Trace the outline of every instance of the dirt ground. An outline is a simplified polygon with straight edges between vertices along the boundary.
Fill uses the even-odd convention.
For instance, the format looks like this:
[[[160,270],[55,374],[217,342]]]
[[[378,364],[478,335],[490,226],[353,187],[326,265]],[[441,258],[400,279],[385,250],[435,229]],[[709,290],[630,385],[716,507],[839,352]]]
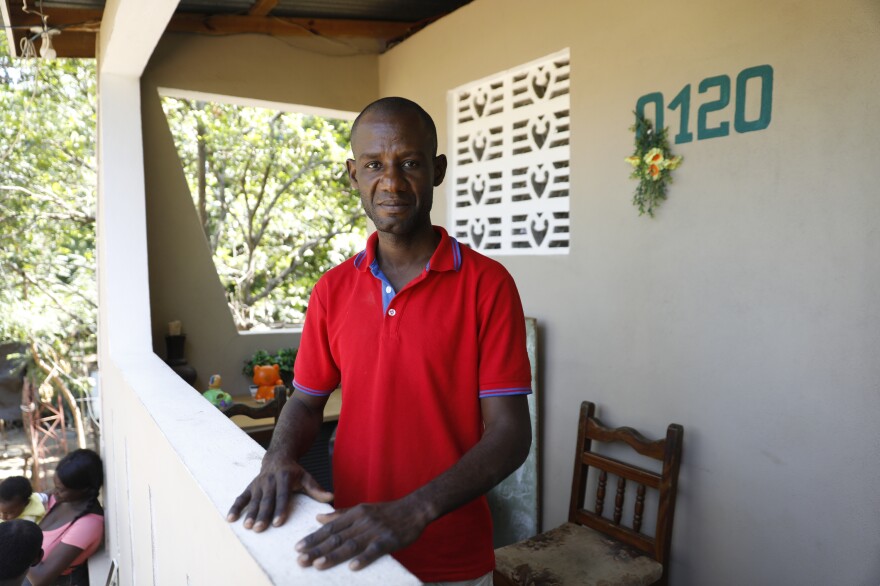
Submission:
[[[13,422],[0,425],[0,481],[11,476],[23,475],[30,479],[34,489],[41,492],[50,492],[54,487],[52,480],[53,472],[56,464],[65,453],[63,443],[56,440],[49,440],[46,444],[46,457],[37,463],[38,474],[34,477],[35,461],[30,442],[20,422]],[[68,427],[66,435],[67,452],[77,448],[76,432]],[[96,434],[92,432],[86,432],[86,447],[97,450],[98,439]]]

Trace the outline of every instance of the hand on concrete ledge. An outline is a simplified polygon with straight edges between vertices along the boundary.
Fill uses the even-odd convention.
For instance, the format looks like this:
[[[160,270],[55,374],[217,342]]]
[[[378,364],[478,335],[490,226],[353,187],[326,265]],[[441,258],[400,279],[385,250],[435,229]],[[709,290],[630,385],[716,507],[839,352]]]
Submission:
[[[320,570],[330,568],[348,560],[350,569],[357,570],[364,568],[385,554],[404,548],[416,540],[430,521],[425,509],[408,503],[408,498],[385,503],[364,504],[318,516],[318,520],[325,526],[297,543],[296,548],[301,554],[297,561],[303,566],[312,566]]]
[[[228,513],[227,520],[233,522],[237,520],[242,512],[245,511],[244,527],[259,532],[264,531],[271,524],[276,527],[285,523],[289,514],[290,495],[295,492],[301,492],[320,502],[329,503],[334,499],[333,493],[324,490],[313,477],[295,462],[280,464],[266,459],[260,473],[236,499]]]

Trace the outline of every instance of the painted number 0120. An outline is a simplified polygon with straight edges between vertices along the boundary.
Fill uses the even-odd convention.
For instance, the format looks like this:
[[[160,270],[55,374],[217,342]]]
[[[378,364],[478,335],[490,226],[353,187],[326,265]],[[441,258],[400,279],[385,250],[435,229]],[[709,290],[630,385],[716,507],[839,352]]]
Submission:
[[[746,68],[736,77],[733,123],[735,131],[741,133],[763,130],[769,126],[772,113],[773,83],[773,70],[770,64]],[[707,95],[711,99],[701,104],[697,112],[696,128],[697,140],[701,140],[726,136],[730,133],[730,120],[719,122],[713,126],[709,126],[709,114],[727,109],[731,100],[731,79],[726,74],[703,79],[698,86],[698,93]],[[691,129],[691,85],[687,84],[669,103],[668,110],[679,113],[679,126],[674,138],[676,144],[688,143],[694,140],[694,135]],[[644,116],[646,106],[652,104],[655,108],[655,128],[664,128],[664,98],[662,93],[654,92],[643,96],[637,101],[636,110],[639,115]],[[746,118],[747,83],[753,79],[761,83],[759,116],[750,120]]]

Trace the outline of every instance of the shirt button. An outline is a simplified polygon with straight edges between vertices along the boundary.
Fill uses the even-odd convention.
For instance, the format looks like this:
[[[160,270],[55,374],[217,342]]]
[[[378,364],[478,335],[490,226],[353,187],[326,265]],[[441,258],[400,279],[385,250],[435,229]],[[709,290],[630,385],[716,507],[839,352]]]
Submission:
[[[393,292],[393,288],[391,286],[387,286],[385,290],[386,293],[390,294]]]
[[[388,315],[391,316],[395,316],[396,314],[396,310],[392,308],[388,310]]]

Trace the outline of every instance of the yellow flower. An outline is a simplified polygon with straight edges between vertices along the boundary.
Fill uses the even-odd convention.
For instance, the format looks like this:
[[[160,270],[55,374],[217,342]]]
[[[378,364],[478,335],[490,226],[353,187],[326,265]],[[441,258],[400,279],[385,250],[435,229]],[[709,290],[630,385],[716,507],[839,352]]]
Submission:
[[[675,156],[666,160],[666,168],[673,170],[677,168],[682,161],[682,156]]]
[[[630,156],[625,159],[626,162],[630,163],[633,167],[637,167],[639,164],[641,160],[641,158],[637,156]]]
[[[648,173],[652,180],[659,180],[661,173],[661,169],[659,165],[654,164],[649,165]]]
[[[659,148],[653,148],[645,155],[644,160],[646,164],[651,165],[656,165],[663,168],[665,162],[664,157],[663,151]]]

